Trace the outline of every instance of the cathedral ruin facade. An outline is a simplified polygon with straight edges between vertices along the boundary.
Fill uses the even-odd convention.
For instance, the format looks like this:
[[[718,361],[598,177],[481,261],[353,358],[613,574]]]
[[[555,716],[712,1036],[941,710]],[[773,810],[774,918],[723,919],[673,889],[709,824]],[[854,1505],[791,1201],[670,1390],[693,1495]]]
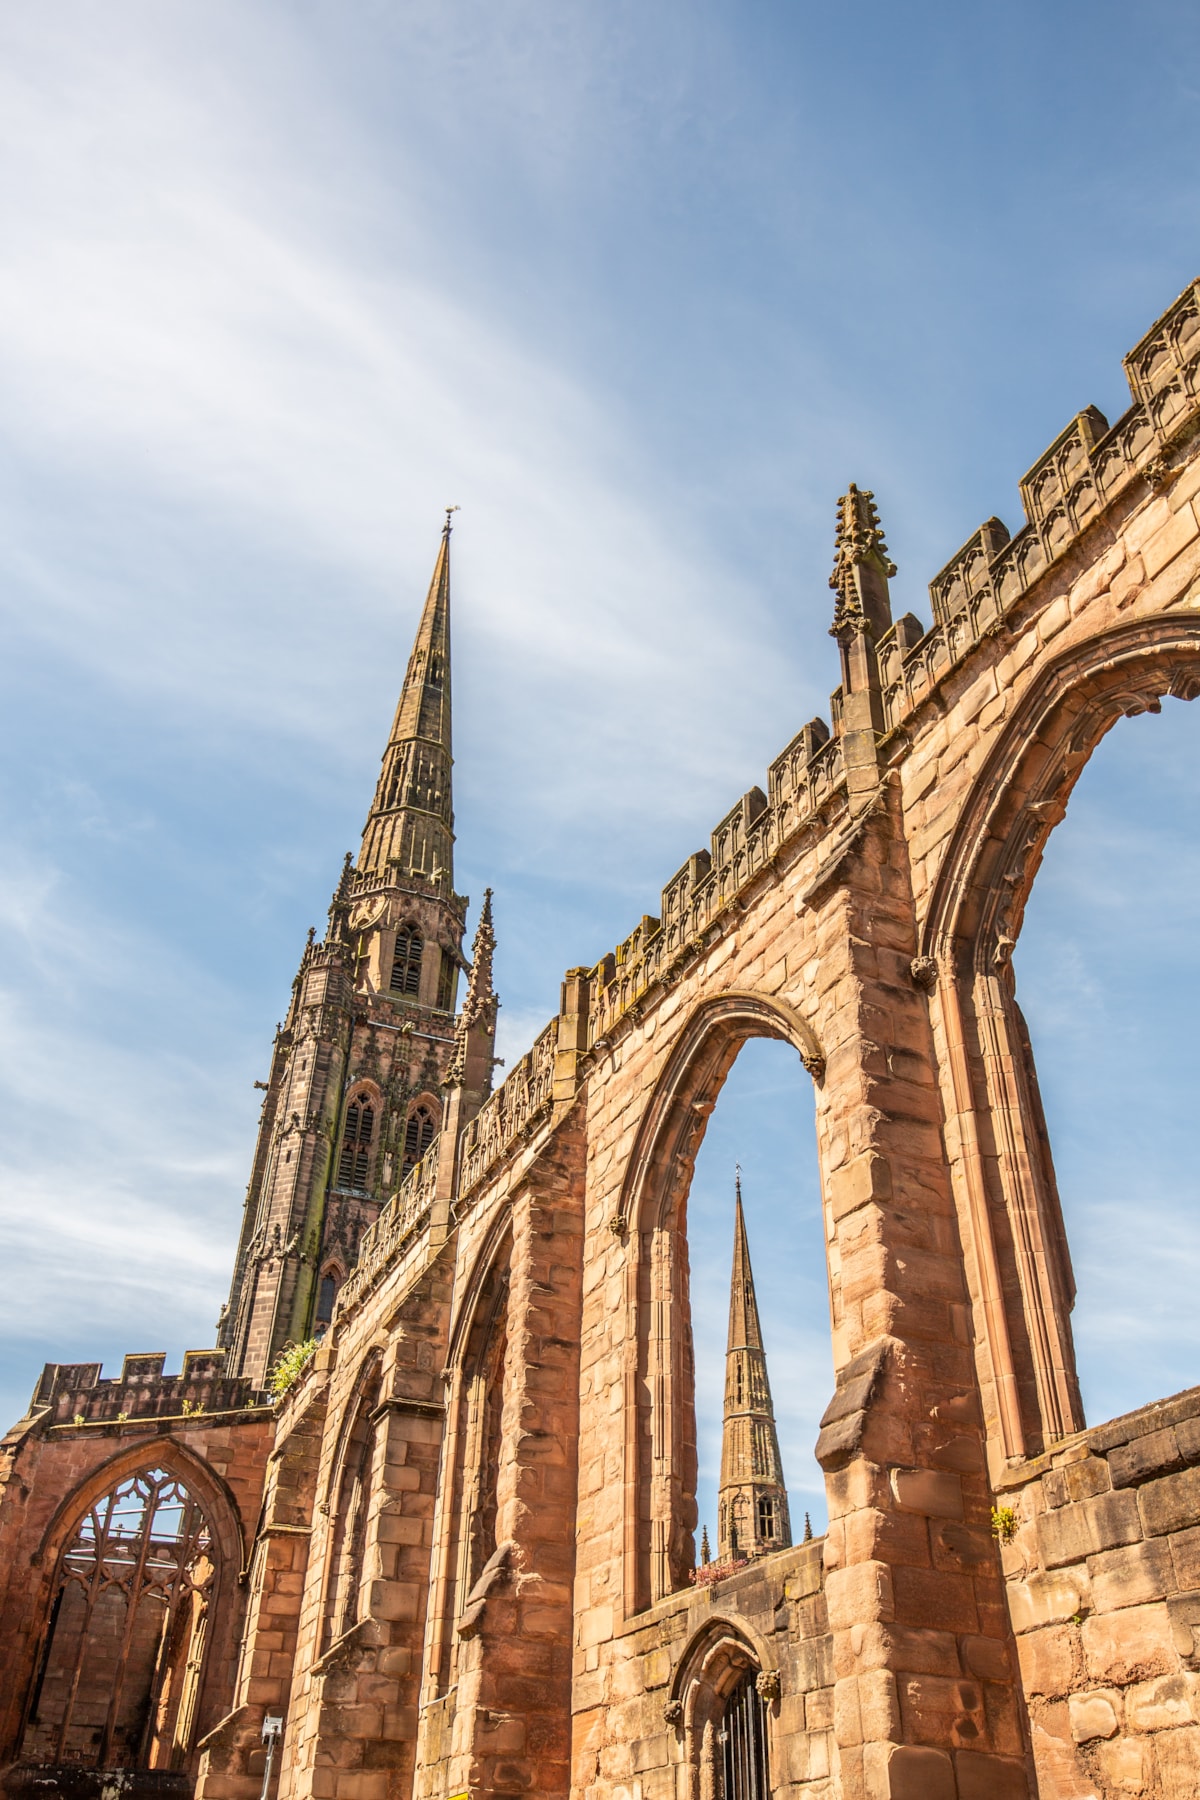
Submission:
[[[1113,425],[1090,407],[1071,421],[1020,484],[1026,521],[1014,535],[990,518],[931,582],[932,625],[892,615],[888,551],[872,496],[851,486],[838,507],[832,629],[842,668],[829,719],[803,725],[614,951],[564,974],[559,1012],[496,1088],[489,907],[464,957],[466,901],[453,890],[447,528],[358,859],[346,861],[322,940],[308,944],[274,1053],[231,1292],[215,1350],[189,1352],[175,1376],[157,1355],[134,1355],[109,1379],[97,1365],[47,1366],[0,1462],[0,1751],[9,1795],[194,1795],[205,1800],[451,1800],[488,1795],[580,1800],[1060,1800],[1200,1794],[1200,1388],[1105,1424],[1084,1423],[1071,1340],[1072,1274],[1049,1141],[1010,961],[1044,847],[1093,748],[1122,718],[1200,694],[1200,282],[1187,290],[1125,359],[1132,404]],[[687,1194],[705,1124],[736,1054],[755,1035],[791,1043],[814,1086],[836,1383],[817,1440],[831,1523],[823,1538],[792,1544],[783,1481],[730,1462],[721,1572],[697,1579],[695,1382],[688,1303]],[[726,1413],[752,1434],[771,1414],[744,1305]],[[288,1344],[320,1340],[279,1398],[267,1384]]]

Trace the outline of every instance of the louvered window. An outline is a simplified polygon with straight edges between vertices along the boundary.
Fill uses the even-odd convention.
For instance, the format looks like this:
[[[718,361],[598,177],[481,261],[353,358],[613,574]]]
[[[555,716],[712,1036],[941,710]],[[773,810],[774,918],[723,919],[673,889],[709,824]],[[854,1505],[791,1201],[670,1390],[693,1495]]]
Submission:
[[[432,1110],[427,1105],[419,1105],[409,1114],[405,1131],[403,1167],[405,1174],[421,1159],[432,1142],[436,1129]]]
[[[391,991],[415,997],[419,993],[423,943],[419,929],[414,925],[406,925],[397,930],[390,982]]]
[[[362,1188],[367,1184],[370,1162],[370,1146],[372,1141],[374,1124],[374,1109],[367,1098],[361,1095],[354,1098],[348,1106],[338,1169],[338,1182],[341,1187]]]
[[[437,1007],[444,1011],[452,1011],[454,1006],[456,978],[456,967],[448,953],[442,952],[439,974],[437,1000]]]

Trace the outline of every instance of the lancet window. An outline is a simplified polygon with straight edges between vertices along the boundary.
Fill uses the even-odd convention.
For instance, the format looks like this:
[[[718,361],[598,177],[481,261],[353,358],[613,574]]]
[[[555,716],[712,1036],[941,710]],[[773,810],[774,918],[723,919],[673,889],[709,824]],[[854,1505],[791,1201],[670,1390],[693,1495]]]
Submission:
[[[375,1123],[375,1109],[368,1094],[358,1094],[352,1098],[347,1107],[338,1171],[338,1186],[354,1188],[365,1188],[369,1177],[371,1152]]]
[[[404,1139],[403,1172],[407,1173],[422,1158],[432,1142],[436,1132],[436,1124],[432,1107],[422,1102],[411,1111],[406,1122]]]
[[[415,997],[419,992],[424,943],[420,930],[414,923],[400,926],[396,934],[392,967],[389,985],[392,992]]]
[[[129,1475],[90,1505],[62,1554],[55,1579],[46,1630],[26,1716],[20,1756],[25,1760],[110,1768],[182,1769],[193,1746],[210,1615],[218,1578],[217,1557],[209,1524],[198,1501],[174,1473],[154,1466]]]
[[[325,1604],[323,1650],[351,1629],[360,1619],[365,1549],[374,1478],[375,1427],[373,1417],[379,1398],[380,1380],[377,1368],[363,1391],[342,1448]]]
[[[450,1012],[454,1009],[457,974],[456,966],[453,959],[447,952],[443,951],[440,964],[437,997],[437,1006],[439,1010]]]
[[[330,1266],[323,1271],[319,1284],[314,1319],[314,1324],[319,1328],[327,1327],[331,1320],[337,1292],[340,1282],[340,1272],[336,1267]]]

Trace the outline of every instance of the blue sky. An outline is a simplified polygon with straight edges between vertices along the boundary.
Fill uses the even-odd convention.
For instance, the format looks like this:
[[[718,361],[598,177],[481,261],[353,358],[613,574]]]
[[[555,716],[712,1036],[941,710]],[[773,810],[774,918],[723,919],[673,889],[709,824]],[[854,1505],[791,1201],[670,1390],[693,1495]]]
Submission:
[[[206,1344],[225,1288],[267,1055],[303,940],[360,828],[446,503],[462,504],[454,546],[458,886],[495,886],[504,1053],[518,1053],[555,1006],[561,971],[607,950],[836,683],[827,588],[834,501],[850,478],[875,489],[898,573],[894,602],[928,618],[927,581],[987,515],[1019,524],[1018,477],[1085,403],[1116,416],[1127,400],[1119,359],[1200,267],[1200,63],[1193,7],[1170,3],[838,8],[777,0],[524,4],[61,0],[0,13],[0,604],[4,606],[0,1027],[3,1411],[20,1413],[41,1362]],[[1162,717],[1123,726],[1090,767],[1040,875],[1016,963],[1049,1110],[1082,1294],[1076,1323],[1093,1418],[1196,1379],[1194,1104],[1199,718],[1170,702]],[[692,1203],[701,1340],[723,1344],[731,1161],[746,1165],[752,1243],[773,1246],[768,1328],[790,1480],[799,1494],[829,1379],[813,1247],[810,1099],[769,1047],[754,1047],[716,1112]]]

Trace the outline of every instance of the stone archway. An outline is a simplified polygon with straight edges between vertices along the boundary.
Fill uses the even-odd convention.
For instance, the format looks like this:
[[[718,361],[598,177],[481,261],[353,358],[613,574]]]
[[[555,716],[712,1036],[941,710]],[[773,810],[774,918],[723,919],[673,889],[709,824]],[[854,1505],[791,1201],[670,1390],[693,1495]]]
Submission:
[[[940,1047],[951,1162],[977,1319],[976,1350],[993,1452],[1001,1460],[1041,1450],[1084,1425],[1070,1324],[1075,1284],[1027,1030],[1015,997],[1011,960],[1027,900],[1052,829],[1062,819],[1073,786],[1102,737],[1123,717],[1159,710],[1164,695],[1192,699],[1200,690],[1200,622],[1169,614],[1106,633],[1051,661],[1030,686],[975,783],[940,870],[913,969],[914,979],[931,990]]]
[[[722,1086],[737,1055],[751,1036],[791,1042],[814,1081],[822,1078],[826,1061],[819,1040],[805,1019],[785,1001],[735,989],[699,1003],[682,1026],[641,1120],[610,1229],[628,1245],[626,1280],[631,1315],[636,1321],[637,1366],[630,1368],[626,1410],[626,1469],[630,1504],[626,1524],[625,1587],[627,1613],[633,1613],[683,1586],[693,1568],[697,1469],[694,1380],[684,1218],[697,1152]]]

